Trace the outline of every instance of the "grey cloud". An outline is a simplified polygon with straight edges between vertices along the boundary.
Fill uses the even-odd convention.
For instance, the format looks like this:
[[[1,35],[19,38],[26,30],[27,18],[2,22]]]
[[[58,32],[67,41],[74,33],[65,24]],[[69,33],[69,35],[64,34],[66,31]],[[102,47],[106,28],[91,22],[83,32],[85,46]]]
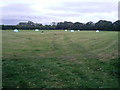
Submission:
[[[2,24],[9,25],[15,25],[21,20],[13,19],[2,19]]]
[[[28,6],[30,5],[24,4],[11,4],[6,6],[5,5],[2,9],[3,14],[2,12],[4,18],[5,15],[9,16],[7,15],[14,15],[27,14],[25,15],[33,13],[35,11],[33,10]]]
[[[33,15],[35,12],[32,8],[28,7],[30,6],[26,4],[9,4],[11,5],[4,6],[2,9],[2,24],[16,24],[20,21],[26,21],[34,19],[40,19],[40,17],[37,17]]]
[[[43,15],[37,14],[36,15],[36,11],[34,11],[31,7],[30,9],[30,5],[24,4],[12,4],[5,6],[2,8],[3,12],[2,15],[3,15],[2,19],[2,23],[5,24],[16,24],[21,21],[26,21],[30,20],[35,22],[39,22],[45,24],[56,21],[59,21],[66,20],[67,17],[82,17],[82,16],[91,14],[92,17],[92,14],[96,13],[101,16],[102,19],[103,15],[102,17],[102,13],[110,13],[115,11],[118,12],[116,11],[117,5],[115,3],[107,2],[106,3],[102,2],[64,2],[60,5],[51,5],[45,8],[47,10],[52,10],[52,12],[45,12],[47,13]],[[94,14],[93,17],[95,16]]]
[[[12,17],[14,16],[7,18],[2,18],[2,24],[9,25],[15,25],[19,23],[20,22],[28,21],[32,21],[36,23],[46,24],[50,24],[51,22],[55,22],[56,20],[60,20],[55,17],[47,16],[32,16],[28,15],[30,16],[22,16]]]
[[[31,11],[31,7],[30,9],[29,5],[25,4],[9,4],[3,7],[4,12],[5,11],[9,11],[7,10],[14,11],[27,11],[25,10],[30,11]]]
[[[60,11],[64,11],[68,12],[69,11],[83,13],[101,13],[105,12],[109,13],[115,11],[116,11],[117,5],[113,3],[109,2],[104,2],[106,3],[102,2],[67,2],[65,3],[64,3],[60,6],[53,7],[55,6],[47,7],[52,10],[53,10],[57,11],[55,10]]]
[[[2,9],[3,14],[2,12],[2,21],[1,19],[3,25],[4,24],[10,25],[13,24],[11,25],[17,24],[21,21],[30,21],[30,20],[35,22],[39,22],[45,24],[49,23],[53,21],[57,20],[57,18],[49,15],[40,15],[36,14],[36,12],[32,9],[28,6],[30,5],[24,4],[11,4],[7,6],[4,6]]]
[[[67,12],[63,12],[61,13],[50,13],[49,16],[60,17],[65,17],[63,18],[68,17],[77,17],[82,15],[82,14],[75,12],[77,13]]]

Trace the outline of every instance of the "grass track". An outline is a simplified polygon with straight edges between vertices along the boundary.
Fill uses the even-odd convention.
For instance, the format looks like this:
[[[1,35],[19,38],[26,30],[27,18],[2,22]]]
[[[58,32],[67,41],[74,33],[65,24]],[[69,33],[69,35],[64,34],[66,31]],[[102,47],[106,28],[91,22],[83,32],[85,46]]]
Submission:
[[[89,88],[115,88],[119,87],[118,78],[116,74],[118,59],[118,32],[103,32],[97,33],[93,31],[89,31],[73,32],[75,33],[54,30],[50,31],[44,31],[44,33],[32,31],[28,31],[26,30],[15,33],[13,31],[7,30],[3,32],[3,87],[24,88],[24,87],[37,88],[41,87],[52,88],[64,88],[68,87],[70,88],[74,87]]]

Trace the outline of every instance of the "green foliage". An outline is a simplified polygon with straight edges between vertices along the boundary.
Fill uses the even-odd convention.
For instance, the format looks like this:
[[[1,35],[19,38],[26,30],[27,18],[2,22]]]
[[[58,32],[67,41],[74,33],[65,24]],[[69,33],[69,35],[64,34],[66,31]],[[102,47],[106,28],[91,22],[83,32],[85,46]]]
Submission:
[[[49,30],[57,30],[55,29],[59,30],[68,29],[68,30],[72,29],[77,30],[95,30],[110,31],[119,31],[120,25],[120,20],[115,21],[117,22],[112,23],[111,21],[101,20],[96,23],[91,22],[91,21],[86,23],[74,22],[76,23],[64,21],[65,22],[59,22],[57,23],[53,22],[52,25],[44,25],[37,23],[35,23],[31,21],[25,22],[21,22],[17,25],[2,25],[2,30],[13,29],[18,28],[16,29],[28,30],[32,30],[38,28],[36,29]]]

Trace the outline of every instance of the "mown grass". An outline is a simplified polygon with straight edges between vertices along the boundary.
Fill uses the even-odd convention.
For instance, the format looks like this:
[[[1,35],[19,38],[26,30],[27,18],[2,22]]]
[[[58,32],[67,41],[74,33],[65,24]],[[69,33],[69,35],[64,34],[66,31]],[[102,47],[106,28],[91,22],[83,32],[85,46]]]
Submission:
[[[44,31],[44,33],[32,31],[28,31],[26,30],[15,33],[13,31],[7,30],[3,32],[3,61],[2,59],[3,65],[3,87],[8,88],[41,88],[41,87],[48,88],[78,88],[76,87],[85,88],[118,88],[119,86],[118,78],[119,80],[118,61],[120,60],[118,57],[118,32],[103,32],[97,33],[93,31],[89,31],[73,32],[75,33],[54,30],[48,31]]]

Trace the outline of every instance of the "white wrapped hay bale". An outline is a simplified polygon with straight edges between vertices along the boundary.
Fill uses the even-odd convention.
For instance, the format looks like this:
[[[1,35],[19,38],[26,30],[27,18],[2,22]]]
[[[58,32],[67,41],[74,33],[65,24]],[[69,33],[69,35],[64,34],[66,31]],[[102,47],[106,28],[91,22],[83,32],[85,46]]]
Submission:
[[[67,30],[68,29],[64,30],[67,31]]]
[[[96,30],[96,32],[99,32],[99,30]]]
[[[74,30],[71,30],[71,32],[74,32]]]
[[[35,31],[39,31],[39,29],[35,29]]]
[[[19,32],[18,29],[14,29],[14,32]]]

